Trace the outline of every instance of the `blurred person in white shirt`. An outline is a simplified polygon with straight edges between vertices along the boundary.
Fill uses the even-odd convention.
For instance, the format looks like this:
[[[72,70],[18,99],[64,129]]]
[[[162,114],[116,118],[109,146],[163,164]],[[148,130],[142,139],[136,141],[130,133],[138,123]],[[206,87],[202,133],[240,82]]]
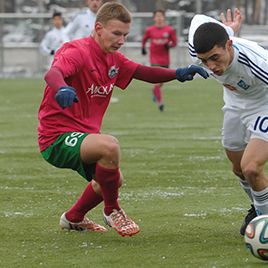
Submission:
[[[77,14],[74,18],[66,27],[66,33],[71,40],[74,40],[82,38],[87,36],[90,35],[94,27],[96,18],[96,14],[99,9],[103,3],[103,1],[101,0],[86,0],[86,4],[89,8],[87,10]]]
[[[40,44],[40,50],[42,54],[46,56],[50,56],[50,63],[52,62],[53,58],[54,55],[57,49],[60,48],[63,43],[70,41],[70,40],[66,34],[65,31],[63,24],[63,20],[62,15],[60,12],[55,12],[52,17],[52,21],[53,27],[51,30],[46,33]]]
[[[52,17],[53,28],[49,31],[46,34],[42,40],[40,46],[40,48],[44,55],[51,55],[53,56],[58,48],[64,43],[70,40],[66,34],[64,29],[63,22],[62,14],[59,12],[55,12]]]

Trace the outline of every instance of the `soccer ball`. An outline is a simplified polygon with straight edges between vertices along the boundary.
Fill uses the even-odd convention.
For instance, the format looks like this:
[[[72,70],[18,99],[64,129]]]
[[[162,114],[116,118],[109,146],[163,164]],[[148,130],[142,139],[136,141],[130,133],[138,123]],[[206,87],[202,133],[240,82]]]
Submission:
[[[260,215],[262,216],[258,216],[251,221],[248,225],[245,232],[244,238],[247,248],[251,251],[252,255],[263,260],[267,260],[268,262],[268,215]]]

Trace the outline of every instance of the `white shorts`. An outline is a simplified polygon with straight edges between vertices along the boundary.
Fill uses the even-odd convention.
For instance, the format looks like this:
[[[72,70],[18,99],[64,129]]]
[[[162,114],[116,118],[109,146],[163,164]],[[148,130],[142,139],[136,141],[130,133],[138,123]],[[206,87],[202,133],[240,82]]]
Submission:
[[[255,138],[264,140],[268,142],[268,106],[260,107],[250,112],[245,109],[245,110],[227,107],[223,107],[224,116],[222,134],[222,141],[223,147],[231,151],[240,151],[244,150],[246,146],[250,139]]]

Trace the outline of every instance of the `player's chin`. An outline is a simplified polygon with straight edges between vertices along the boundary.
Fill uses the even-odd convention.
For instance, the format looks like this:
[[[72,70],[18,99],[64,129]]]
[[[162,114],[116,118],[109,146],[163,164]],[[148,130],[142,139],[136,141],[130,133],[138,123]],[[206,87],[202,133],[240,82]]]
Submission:
[[[114,46],[112,47],[111,47],[110,51],[113,52],[119,51],[118,50],[122,47]]]
[[[222,74],[225,72],[222,71],[214,71],[213,73],[218,76],[224,75]]]

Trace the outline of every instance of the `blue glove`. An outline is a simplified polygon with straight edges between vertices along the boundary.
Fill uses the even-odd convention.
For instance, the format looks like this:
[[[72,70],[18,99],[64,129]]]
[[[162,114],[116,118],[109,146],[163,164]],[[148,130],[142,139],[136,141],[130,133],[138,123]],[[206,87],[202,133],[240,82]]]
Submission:
[[[164,44],[164,46],[168,51],[171,47],[172,46],[168,43],[165,43],[167,44]]]
[[[193,80],[194,76],[194,75],[198,73],[200,75],[204,78],[207,79],[209,76],[209,74],[201,67],[195,65],[191,65],[185,68],[178,68],[176,71],[176,79],[180,81],[180,82],[184,82],[189,80]]]
[[[55,96],[55,98],[58,104],[64,109],[64,108],[72,106],[73,102],[78,102],[78,98],[76,94],[76,91],[73,87],[69,86],[61,86]]]

